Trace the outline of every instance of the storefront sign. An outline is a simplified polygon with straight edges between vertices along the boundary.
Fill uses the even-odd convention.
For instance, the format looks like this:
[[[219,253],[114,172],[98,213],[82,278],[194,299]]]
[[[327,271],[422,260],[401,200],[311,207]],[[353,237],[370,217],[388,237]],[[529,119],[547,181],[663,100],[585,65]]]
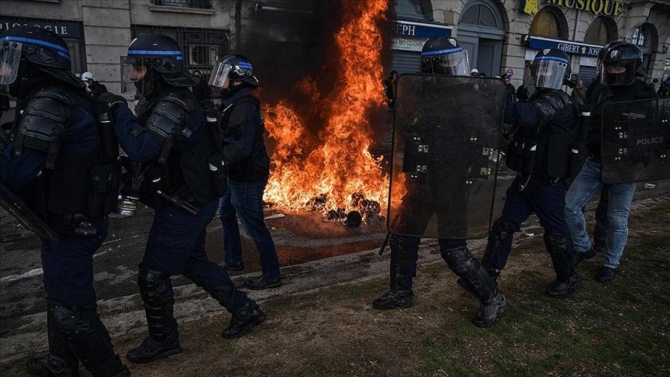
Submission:
[[[548,0],[548,2],[554,5],[571,9],[582,10],[593,13],[597,16],[602,15],[619,16],[625,8],[626,4],[624,3],[611,0]]]
[[[571,42],[540,37],[530,36],[529,39],[528,47],[533,49],[540,50],[553,48],[561,50],[569,54],[586,56],[591,57],[597,57],[602,47],[602,46]]]
[[[420,52],[427,39],[437,36],[450,36],[452,27],[443,25],[421,23],[405,21],[389,21],[384,25],[383,32],[391,36],[392,46],[393,50],[416,51]]]
[[[47,22],[17,21],[6,19],[0,19],[0,34],[1,34],[10,29],[21,26],[31,26],[51,30],[62,37],[69,38],[80,38],[81,36],[80,26],[78,23],[68,22],[47,23]]]

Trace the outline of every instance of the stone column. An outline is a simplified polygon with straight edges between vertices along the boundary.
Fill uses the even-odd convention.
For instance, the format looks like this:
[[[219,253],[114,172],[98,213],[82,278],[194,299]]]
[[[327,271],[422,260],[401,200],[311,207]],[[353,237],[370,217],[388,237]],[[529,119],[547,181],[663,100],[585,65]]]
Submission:
[[[121,93],[121,71],[122,67],[121,56],[126,56],[127,48],[131,41],[131,25],[129,0],[116,0],[112,1],[102,0],[82,0],[83,28],[84,28],[88,71],[93,73],[97,81],[105,85],[109,91],[117,94]]]

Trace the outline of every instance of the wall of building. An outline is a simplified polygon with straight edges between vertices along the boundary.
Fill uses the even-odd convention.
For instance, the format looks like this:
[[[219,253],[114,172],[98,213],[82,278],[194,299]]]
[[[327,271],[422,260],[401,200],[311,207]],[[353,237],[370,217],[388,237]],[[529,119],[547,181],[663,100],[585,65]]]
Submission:
[[[114,92],[120,91],[121,82],[120,61],[132,37],[132,25],[214,29],[229,31],[231,52],[239,48],[253,48],[249,55],[262,55],[262,49],[258,50],[263,41],[278,42],[277,38],[290,42],[303,40],[305,32],[298,27],[294,33],[289,25],[264,23],[272,18],[258,9],[256,0],[213,0],[211,9],[154,5],[151,0],[2,0],[0,4],[0,16],[73,22],[82,23],[86,69],[94,73],[97,79]],[[564,6],[575,2],[563,0],[534,1],[514,0],[491,0],[500,12],[504,25],[504,35],[500,66],[502,71],[512,68],[516,72],[511,82],[517,87],[522,81],[523,71],[528,49],[524,43],[535,15],[527,13],[528,4],[539,4],[537,10],[552,7],[563,16],[567,31],[565,41],[583,42],[588,26],[599,16],[593,12]],[[670,43],[670,6],[666,5],[667,1],[637,1],[623,0],[618,2],[625,4],[620,15],[611,17],[616,26],[619,40],[631,41],[634,30],[644,23],[654,26],[653,43],[648,75],[648,79],[661,78],[670,71],[670,55],[667,50]],[[428,21],[452,26],[451,34],[458,39],[460,15],[470,2],[463,0],[432,0]],[[313,18],[323,17],[320,1],[315,1],[311,6]],[[583,58],[578,55],[572,55],[573,70],[578,73]],[[291,8],[291,0],[279,1]],[[305,17],[305,13],[296,13],[296,18]],[[314,44],[310,48],[319,48]],[[290,55],[281,58],[290,59]]]
[[[670,55],[667,48],[670,43],[670,13],[667,2],[658,1],[640,2],[625,0],[617,2],[624,3],[621,7],[621,14],[614,16],[607,16],[584,10],[579,10],[564,6],[575,2],[560,0],[551,0],[547,1],[537,1],[539,11],[545,7],[552,7],[560,13],[564,19],[567,30],[565,41],[583,42],[589,26],[599,16],[609,17],[617,26],[617,40],[631,41],[634,30],[646,23],[655,26],[655,33],[647,81],[653,78],[661,78],[670,71]],[[516,86],[522,83],[523,76],[517,72],[523,72],[526,56],[527,47],[523,43],[525,37],[529,32],[534,15],[524,12],[525,0],[493,0],[502,14],[505,24],[506,35],[504,39],[504,43],[501,70],[512,68],[515,74],[511,82]],[[432,0],[432,15],[433,21],[455,26],[452,33],[458,40],[458,29],[459,19],[463,10],[467,7],[468,1],[453,0]],[[572,55],[572,67],[574,72],[578,73],[583,58],[578,55]]]
[[[204,9],[163,5],[155,5],[150,0],[3,0],[0,3],[0,16],[4,18],[12,17],[42,20],[58,20],[76,22],[83,24],[86,69],[94,74],[97,80],[107,86],[108,90],[118,93],[121,91],[121,57],[125,55],[132,36],[132,25],[141,25],[224,30],[232,30],[234,26],[235,8],[236,0],[213,0],[211,9]]]

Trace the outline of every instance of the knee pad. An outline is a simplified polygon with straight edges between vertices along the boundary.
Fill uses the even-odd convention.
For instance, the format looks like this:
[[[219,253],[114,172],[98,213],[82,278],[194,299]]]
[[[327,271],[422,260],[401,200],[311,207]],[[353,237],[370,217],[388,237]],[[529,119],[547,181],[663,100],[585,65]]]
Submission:
[[[91,323],[90,316],[94,311],[87,309],[62,305],[55,302],[48,302],[48,315],[50,320],[49,325],[52,326],[56,333],[63,337],[69,343],[75,343],[83,339],[91,328]]]
[[[471,268],[474,258],[471,254],[466,247],[460,247],[458,248],[453,248],[442,250],[440,252],[442,257],[450,268],[458,275],[464,274],[466,272]]]
[[[159,305],[168,302],[173,302],[173,294],[171,282],[169,276],[158,271],[147,269],[143,264],[139,264],[138,281],[137,281],[141,296],[145,303],[152,305]]]

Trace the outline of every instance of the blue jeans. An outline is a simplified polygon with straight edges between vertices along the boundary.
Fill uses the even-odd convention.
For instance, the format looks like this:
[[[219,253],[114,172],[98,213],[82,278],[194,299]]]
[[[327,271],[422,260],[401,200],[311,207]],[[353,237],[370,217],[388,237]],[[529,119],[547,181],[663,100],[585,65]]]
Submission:
[[[267,280],[275,280],[280,278],[279,262],[274,242],[264,220],[263,205],[263,195],[267,181],[245,182],[234,181],[229,179],[228,193],[220,201],[217,216],[221,219],[223,231],[224,245],[224,261],[229,264],[238,264],[242,262],[240,233],[237,221],[238,217],[247,235],[252,239],[258,250],[262,267],[262,275]]]
[[[607,187],[609,201],[607,209],[607,217],[609,224],[607,232],[607,251],[603,263],[605,267],[616,268],[622,255],[628,236],[628,218],[632,201],[636,187],[636,183],[605,184],[601,179],[601,163],[588,159],[571,185],[566,197],[565,216],[573,241],[575,252],[587,252],[591,246],[586,227],[585,219],[581,210],[602,188]]]

